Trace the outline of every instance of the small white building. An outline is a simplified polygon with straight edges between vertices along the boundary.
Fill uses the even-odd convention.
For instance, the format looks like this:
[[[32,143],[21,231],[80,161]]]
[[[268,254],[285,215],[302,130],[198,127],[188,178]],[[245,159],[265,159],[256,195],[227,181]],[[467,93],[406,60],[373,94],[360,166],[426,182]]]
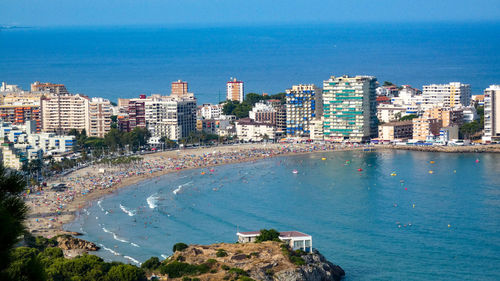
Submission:
[[[237,137],[241,140],[246,141],[261,141],[266,139],[266,135],[268,140],[275,140],[276,136],[276,127],[271,124],[267,123],[262,123],[253,121],[248,118],[244,118],[235,122],[236,132]]]
[[[286,231],[280,232],[279,239],[282,241],[287,243],[294,250],[300,249],[306,252],[312,253],[313,250],[312,245],[312,236],[298,231]],[[251,231],[249,232],[237,232],[238,239],[238,243],[248,243],[255,242],[258,235],[260,235],[260,231]]]

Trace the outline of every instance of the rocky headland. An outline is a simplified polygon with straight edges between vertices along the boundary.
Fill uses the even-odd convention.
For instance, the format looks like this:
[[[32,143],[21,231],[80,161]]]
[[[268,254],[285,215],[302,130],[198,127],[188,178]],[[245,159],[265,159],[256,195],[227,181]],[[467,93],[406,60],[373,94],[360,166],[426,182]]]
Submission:
[[[302,251],[294,251],[279,242],[267,241],[260,243],[230,244],[226,243],[207,245],[191,245],[184,249],[177,251],[170,257],[157,266],[155,270],[157,278],[161,280],[259,280],[271,281],[273,280],[282,281],[338,281],[346,274],[341,267],[330,262],[316,250],[312,253],[306,253]]]

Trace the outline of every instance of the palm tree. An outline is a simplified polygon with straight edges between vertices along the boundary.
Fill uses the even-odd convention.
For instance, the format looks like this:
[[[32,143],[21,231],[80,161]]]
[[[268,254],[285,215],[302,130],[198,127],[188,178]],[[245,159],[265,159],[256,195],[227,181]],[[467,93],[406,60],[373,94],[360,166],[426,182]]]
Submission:
[[[23,222],[26,218],[28,212],[28,208],[25,204],[20,195],[25,189],[25,183],[21,174],[12,170],[7,169],[0,163],[0,242],[0,272],[8,266],[10,261],[9,258],[11,249],[19,240],[25,229]],[[0,279],[2,279],[1,274]]]

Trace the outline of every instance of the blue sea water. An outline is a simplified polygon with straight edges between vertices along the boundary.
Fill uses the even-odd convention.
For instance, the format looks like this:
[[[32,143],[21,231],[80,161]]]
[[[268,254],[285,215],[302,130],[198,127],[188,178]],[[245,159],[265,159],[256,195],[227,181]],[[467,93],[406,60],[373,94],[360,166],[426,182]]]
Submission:
[[[128,262],[141,262],[152,256],[169,256],[174,242],[205,244],[236,241],[236,232],[271,228],[302,231],[313,236],[313,246],[318,249],[331,261],[343,267],[346,272],[346,280],[500,280],[500,192],[498,178],[500,171],[500,154],[452,154],[398,151],[357,152],[336,152],[280,157],[247,163],[214,167],[211,173],[208,168],[182,171],[130,186],[97,201],[81,212],[76,221],[66,226],[70,230],[84,232],[83,238],[99,243],[104,249],[95,253],[106,259]],[[295,168],[299,174],[291,173]]]
[[[141,93],[169,93],[171,81],[179,79],[187,80],[191,91],[198,97],[200,102],[216,102],[225,97],[225,84],[231,76],[245,81],[245,92],[274,93],[281,92],[297,83],[314,83],[319,85],[331,75],[356,74],[376,75],[381,82],[387,80],[400,84],[408,84],[420,88],[423,84],[456,81],[472,84],[473,94],[479,94],[490,84],[500,83],[500,23],[486,23],[346,24],[289,26],[207,27],[163,27],[153,26],[135,27],[41,28],[0,30],[0,81],[21,85],[26,88],[35,80],[65,83],[69,90],[93,96],[102,96],[115,101],[120,97],[134,97]]]

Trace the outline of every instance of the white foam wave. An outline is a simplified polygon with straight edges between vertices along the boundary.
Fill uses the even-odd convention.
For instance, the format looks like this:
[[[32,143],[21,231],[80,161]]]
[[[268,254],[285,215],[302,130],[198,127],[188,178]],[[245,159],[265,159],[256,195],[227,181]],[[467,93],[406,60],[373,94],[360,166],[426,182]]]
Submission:
[[[146,199],[148,205],[150,209],[153,209],[157,207],[158,195],[157,197],[156,193],[150,196]]]
[[[125,243],[129,243],[130,242],[126,240],[122,238],[121,238],[114,233],[112,233],[114,239],[121,242]]]
[[[102,212],[106,212],[102,206],[102,204],[101,206],[102,200],[99,200],[97,203],[100,208]]]
[[[131,211],[122,205],[120,203],[120,208],[122,211],[130,216],[134,216],[135,214],[135,212],[133,211]]]
[[[182,186],[180,186],[174,190],[173,193],[175,196],[182,188]]]
[[[116,256],[120,256],[121,254],[109,248],[108,248],[101,244],[98,245],[100,246],[105,250],[110,252]]]
[[[175,195],[179,192],[180,192],[182,188],[191,184],[193,182],[191,181],[186,183],[185,183],[178,186],[178,188],[176,188],[173,192],[174,196]]]
[[[111,232],[104,227],[102,227],[102,230],[107,233],[113,233]]]
[[[139,265],[141,265],[141,263],[135,259],[129,256],[125,256],[123,257]]]
[[[165,259],[169,258],[168,257],[167,255],[161,254],[161,257]]]
[[[135,247],[140,247],[140,246],[132,242],[130,244]]]

